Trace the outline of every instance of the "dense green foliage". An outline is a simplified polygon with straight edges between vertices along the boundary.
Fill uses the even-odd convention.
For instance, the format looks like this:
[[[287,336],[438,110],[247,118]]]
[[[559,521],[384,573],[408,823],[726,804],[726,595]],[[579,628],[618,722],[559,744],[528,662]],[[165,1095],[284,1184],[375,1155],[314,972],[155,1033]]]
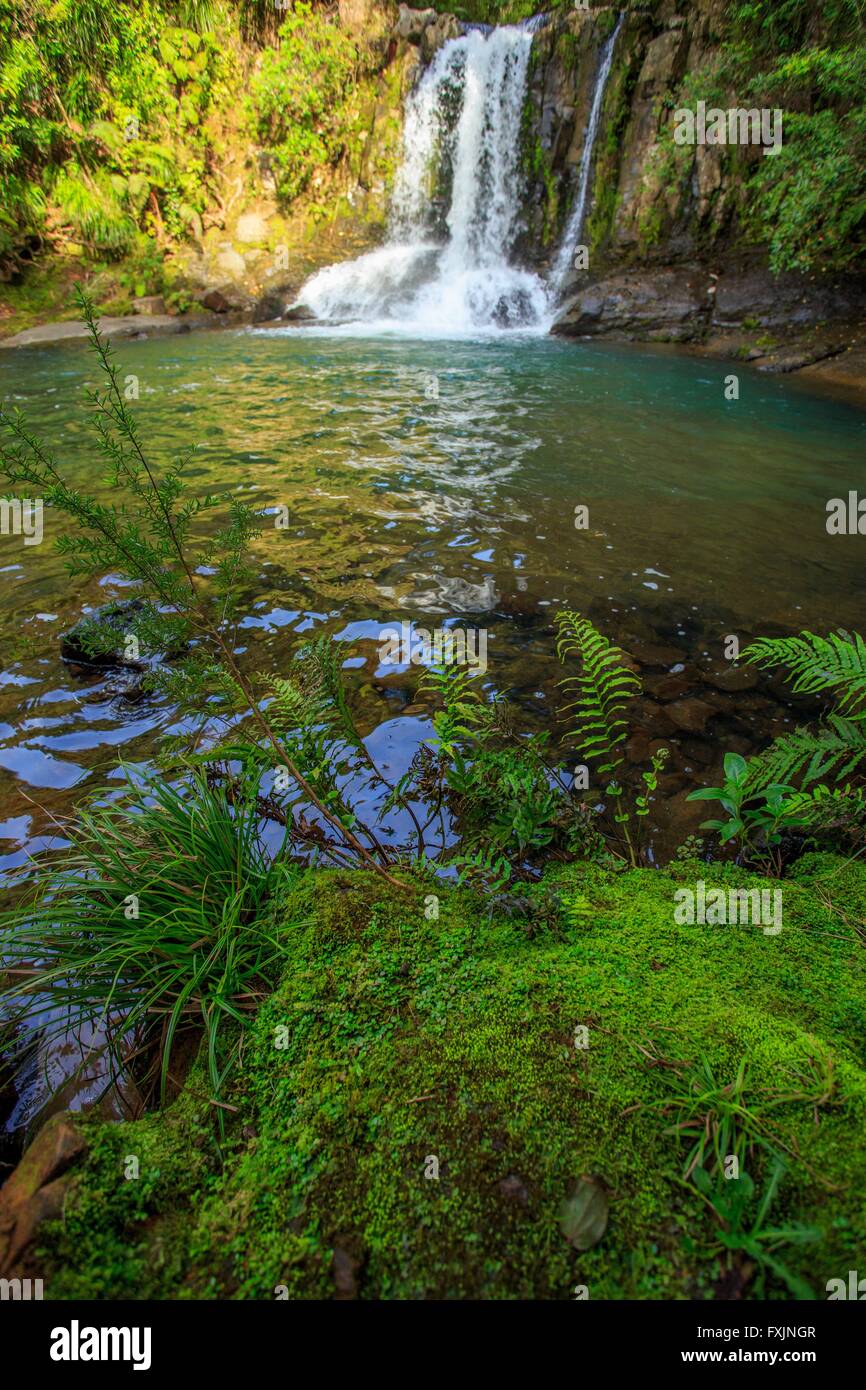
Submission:
[[[773,270],[852,266],[861,261],[866,243],[866,16],[858,0],[834,0],[817,7],[805,0],[788,0],[783,5],[760,0],[731,5],[733,30],[728,46],[728,75],[752,73],[746,98],[784,109],[785,139],[777,157],[763,159],[747,190],[753,199],[745,220],[754,235],[769,244]]]
[[[765,669],[786,668],[793,693],[832,697],[834,704],[814,730],[800,726],[775,738],[769,748],[747,760],[732,752],[725,757],[726,782],[723,788],[705,788],[690,794],[690,800],[718,800],[730,819],[706,821],[702,827],[719,831],[722,843],[736,839],[750,857],[781,865],[779,848],[785,835],[830,831],[862,840],[866,814],[866,726],[866,643],[859,634],[833,633],[825,638],[806,631],[795,637],[758,639],[743,651],[744,659]]]
[[[237,197],[236,178],[252,179],[250,152],[259,146],[274,174],[280,198],[288,203],[307,187],[315,171],[330,168],[348,153],[357,153],[365,135],[362,86],[377,64],[368,45],[348,36],[332,11],[301,3],[276,10],[272,4],[146,0],[131,6],[115,0],[0,0],[0,271],[6,278],[24,265],[41,245],[82,253],[91,263],[131,256],[139,269],[137,293],[156,293],[166,288],[160,264],[166,248],[193,237],[200,242],[209,225],[224,225],[226,199]]]
[[[866,18],[859,0],[834,0],[816,7],[810,0],[747,0],[729,0],[721,34],[720,59],[708,69],[689,74],[684,86],[690,98],[703,97],[711,104],[777,109],[782,112],[783,142],[775,156],[755,158],[741,171],[745,179],[740,206],[742,229],[751,242],[767,245],[772,271],[852,268],[861,264],[866,246]],[[741,153],[729,150],[724,157],[729,169],[738,169]]]
[[[233,1060],[234,1046],[222,1047],[225,1021],[239,1022],[263,997],[278,957],[286,948],[263,927],[264,905],[291,867],[266,855],[254,786],[234,783],[228,798],[221,783],[199,775],[179,790],[158,779],[131,780],[122,797],[106,804],[78,809],[71,850],[58,873],[41,878],[3,937],[4,966],[13,981],[5,999],[7,1025],[42,1007],[40,999],[50,997],[58,1012],[40,1033],[43,1039],[62,1038],[70,1027],[108,1034],[113,1070],[123,1072],[131,1043],[152,1056],[159,1094],[166,1095],[175,1043],[190,1027],[206,1029],[209,1085],[218,1097]],[[42,962],[35,980],[31,961]]]
[[[1,0],[0,13],[0,257],[14,262],[28,235],[71,236],[92,252],[118,255],[137,246],[140,237],[196,229],[210,198],[206,169],[212,153],[206,122],[215,102],[224,100],[228,60],[213,34],[186,27],[187,20],[202,23],[210,7],[145,0],[131,7],[112,0]]]
[[[167,289],[158,253],[222,220],[227,196],[220,174],[242,150],[263,158],[284,204],[317,190],[330,171],[348,158],[358,161],[369,126],[366,87],[385,61],[378,15],[363,33],[348,33],[331,7],[300,1],[280,10],[262,0],[144,0],[133,6],[114,0],[0,0],[0,273],[7,279],[44,246],[76,249],[95,261],[131,256],[141,267],[131,288],[152,293]],[[739,185],[738,228],[750,241],[767,246],[773,270],[850,269],[863,260],[866,221],[866,40],[859,0],[834,0],[817,8],[806,0],[731,0],[711,21],[712,60],[687,74],[671,103],[718,97],[733,104],[778,107],[784,112],[784,143],[773,158],[743,160],[740,151],[727,150],[724,165]],[[468,0],[464,6],[436,5],[469,20],[504,23],[527,17],[539,8],[529,0]],[[654,168],[688,186],[690,160],[669,145],[664,126]],[[597,194],[593,239],[612,216],[616,169],[614,159]],[[661,237],[661,209],[653,208],[641,229],[647,248]],[[628,5],[652,22],[659,8],[653,0]],[[570,12],[570,4],[553,2],[546,12]]]
[[[267,50],[252,84],[252,116],[262,143],[270,149],[280,194],[289,201],[306,187],[315,170],[337,159],[343,151],[346,134],[346,118],[343,106],[359,68],[359,51],[351,37],[307,4],[297,3],[280,28],[278,48]]]
[[[677,927],[672,920],[672,893],[698,876],[725,887],[752,887],[761,880],[730,867],[682,864],[668,872],[569,866],[536,890],[538,916],[517,922],[467,893],[439,886],[439,917],[429,920],[422,895],[397,895],[369,875],[311,872],[274,904],[268,929],[291,945],[282,980],[253,1023],[229,1088],[226,1139],[215,1136],[200,1066],[175,1106],[130,1125],[85,1124],[91,1151],[39,1256],[48,1297],[148,1297],[573,1298],[579,1284],[595,1299],[825,1296],[825,1284],[862,1258],[866,1116],[866,989],[856,926],[866,912],[866,869],[814,855],[783,885],[785,929],[775,938],[749,926]],[[561,1233],[561,1203],[582,1175],[592,1175],[605,1194],[606,1228],[593,1249],[576,1250]],[[572,925],[561,912],[549,920],[542,892],[583,896],[588,910]],[[724,1179],[719,1158],[739,1154],[741,1182]],[[140,1159],[139,1180],[122,1179],[127,1155]]]

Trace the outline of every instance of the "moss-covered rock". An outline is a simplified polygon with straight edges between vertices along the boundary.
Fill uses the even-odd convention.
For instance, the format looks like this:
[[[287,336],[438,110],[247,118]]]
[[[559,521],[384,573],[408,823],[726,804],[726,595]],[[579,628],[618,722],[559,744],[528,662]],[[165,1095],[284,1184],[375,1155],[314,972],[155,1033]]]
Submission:
[[[396,896],[364,874],[308,873],[274,914],[275,928],[292,935],[293,963],[245,1036],[225,1140],[218,1147],[204,1079],[195,1072],[177,1103],[132,1125],[90,1124],[90,1154],[42,1254],[50,1296],[191,1297],[568,1298],[582,1285],[590,1298],[710,1298],[734,1287],[747,1295],[790,1296],[783,1277],[734,1253],[726,1274],[720,1261],[719,1220],[685,1174],[693,1136],[680,1130],[691,1075],[705,1065],[719,1086],[732,1086],[745,1059],[746,1126],[755,1141],[742,1163],[760,1189],[777,1151],[787,1166],[768,1224],[804,1222],[816,1229],[810,1244],[780,1246],[775,1256],[822,1297],[826,1281],[862,1260],[866,1209],[866,984],[863,966],[866,869],[828,857],[810,856],[782,883],[784,926],[775,936],[754,925],[677,926],[673,893],[701,878],[724,887],[768,887],[739,869],[688,863],[661,873],[569,865],[544,886],[561,894],[560,916],[487,918],[484,903],[452,888]],[[559,1229],[562,1204],[585,1177],[608,1199],[607,1228],[593,1248],[579,1252]],[[137,1156],[137,1180],[123,1176],[129,1156]]]

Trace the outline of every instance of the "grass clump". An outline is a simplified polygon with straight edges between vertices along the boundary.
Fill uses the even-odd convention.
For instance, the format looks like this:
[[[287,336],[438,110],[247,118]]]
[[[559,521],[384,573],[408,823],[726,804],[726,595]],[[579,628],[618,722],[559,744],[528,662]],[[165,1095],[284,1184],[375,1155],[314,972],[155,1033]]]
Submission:
[[[58,873],[39,878],[25,901],[1,921],[0,943],[11,984],[3,999],[10,1030],[25,1016],[43,1042],[66,1035],[107,1037],[113,1072],[122,1072],[130,1056],[152,1055],[160,1095],[165,1099],[175,1043],[192,1026],[206,1030],[209,1085],[219,1097],[234,1048],[223,1049],[223,1026],[228,1020],[242,1024],[263,996],[283,947],[263,922],[263,906],[277,879],[291,877],[292,868],[267,856],[255,796],[249,785],[236,786],[230,800],[199,771],[186,785],[174,786],[154,779],[130,783],[119,799],[80,810],[72,848]]]

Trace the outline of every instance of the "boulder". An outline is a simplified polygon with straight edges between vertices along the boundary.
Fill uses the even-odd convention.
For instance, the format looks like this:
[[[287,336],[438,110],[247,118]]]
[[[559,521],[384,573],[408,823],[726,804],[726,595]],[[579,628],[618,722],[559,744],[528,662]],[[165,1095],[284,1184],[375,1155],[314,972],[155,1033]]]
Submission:
[[[313,311],[303,304],[294,304],[283,313],[283,317],[286,321],[293,322],[302,322],[315,321],[317,317]]]
[[[436,17],[434,21],[425,27],[421,36],[420,46],[422,58],[425,62],[430,62],[438,50],[449,40],[459,37],[461,33],[461,25],[453,14],[441,14]]]
[[[615,272],[581,289],[566,303],[551,331],[561,336],[618,334],[628,336],[665,337],[686,340],[698,337],[703,333],[709,309],[706,274],[693,269],[666,267],[654,270],[636,270]]]
[[[253,323],[261,323],[289,316],[292,312],[288,307],[297,296],[299,286],[297,280],[291,283],[276,282],[263,290],[256,302],[253,312]],[[304,310],[305,316],[316,317],[308,310]]]
[[[250,211],[241,215],[238,219],[235,231],[235,239],[243,244],[258,245],[267,241],[269,228],[267,219],[255,211]]]
[[[62,660],[79,665],[100,668],[122,668],[130,670],[143,670],[146,664],[139,659],[131,660],[124,655],[124,648],[131,621],[144,612],[145,604],[140,598],[106,604],[88,614],[60,637],[60,652]],[[104,632],[106,628],[117,633],[117,646],[113,650],[96,652],[88,650],[87,635],[96,632],[97,628]]]
[[[145,296],[133,299],[132,304],[133,313],[150,317],[166,315],[165,302],[163,296],[159,295]]]
[[[687,732],[699,734],[703,732],[709,719],[715,716],[716,710],[709,704],[697,698],[685,698],[665,705],[665,713],[677,727]]]
[[[419,43],[425,28],[438,19],[436,10],[431,8],[422,10],[414,9],[401,3],[398,17],[394,31],[396,36],[412,43]]]
[[[212,286],[199,295],[199,301],[203,306],[218,314],[233,312],[252,312],[255,303],[254,298],[238,285],[232,282],[226,282],[219,285]]]
[[[53,1116],[40,1130],[0,1192],[0,1276],[10,1276],[44,1221],[55,1219],[61,1215],[69,1181],[66,1175],[69,1169],[85,1152],[86,1144],[68,1111]]]

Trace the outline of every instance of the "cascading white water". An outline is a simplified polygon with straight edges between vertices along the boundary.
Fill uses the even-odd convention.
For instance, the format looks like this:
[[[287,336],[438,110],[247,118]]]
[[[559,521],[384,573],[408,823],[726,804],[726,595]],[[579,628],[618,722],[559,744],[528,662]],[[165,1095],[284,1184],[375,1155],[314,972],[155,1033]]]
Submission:
[[[623,11],[600,53],[580,169],[577,195],[548,283],[510,260],[519,231],[524,183],[520,168],[521,126],[533,32],[547,17],[508,27],[473,26],[440,48],[406,103],[403,156],[394,187],[389,238],[384,246],[353,261],[332,265],[315,274],[304,286],[297,301],[324,323],[361,324],[366,331],[398,330],[447,336],[514,329],[547,332],[582,230],[589,197],[593,152],[616,41],[624,19]],[[434,191],[450,191],[450,202],[444,218]]]
[[[615,45],[625,17],[624,11],[619,15],[615,28],[605,41],[601,50],[581,160],[578,192],[550,277],[548,289],[552,304],[558,299],[566,276],[571,268],[576,249],[579,244],[586,212],[592,169],[592,156],[599,125],[603,99],[612,64]]]
[[[532,34],[526,27],[503,27],[486,33],[475,29],[441,47],[407,102],[403,159],[394,190],[390,237],[385,246],[352,262],[331,266],[316,274],[303,288],[298,300],[323,320],[361,320],[368,324],[452,335],[494,329],[542,327],[547,319],[547,294],[539,277],[510,263],[519,227],[523,181],[520,170],[520,131]],[[450,187],[450,204],[442,227],[430,189],[438,174],[441,187]]]

